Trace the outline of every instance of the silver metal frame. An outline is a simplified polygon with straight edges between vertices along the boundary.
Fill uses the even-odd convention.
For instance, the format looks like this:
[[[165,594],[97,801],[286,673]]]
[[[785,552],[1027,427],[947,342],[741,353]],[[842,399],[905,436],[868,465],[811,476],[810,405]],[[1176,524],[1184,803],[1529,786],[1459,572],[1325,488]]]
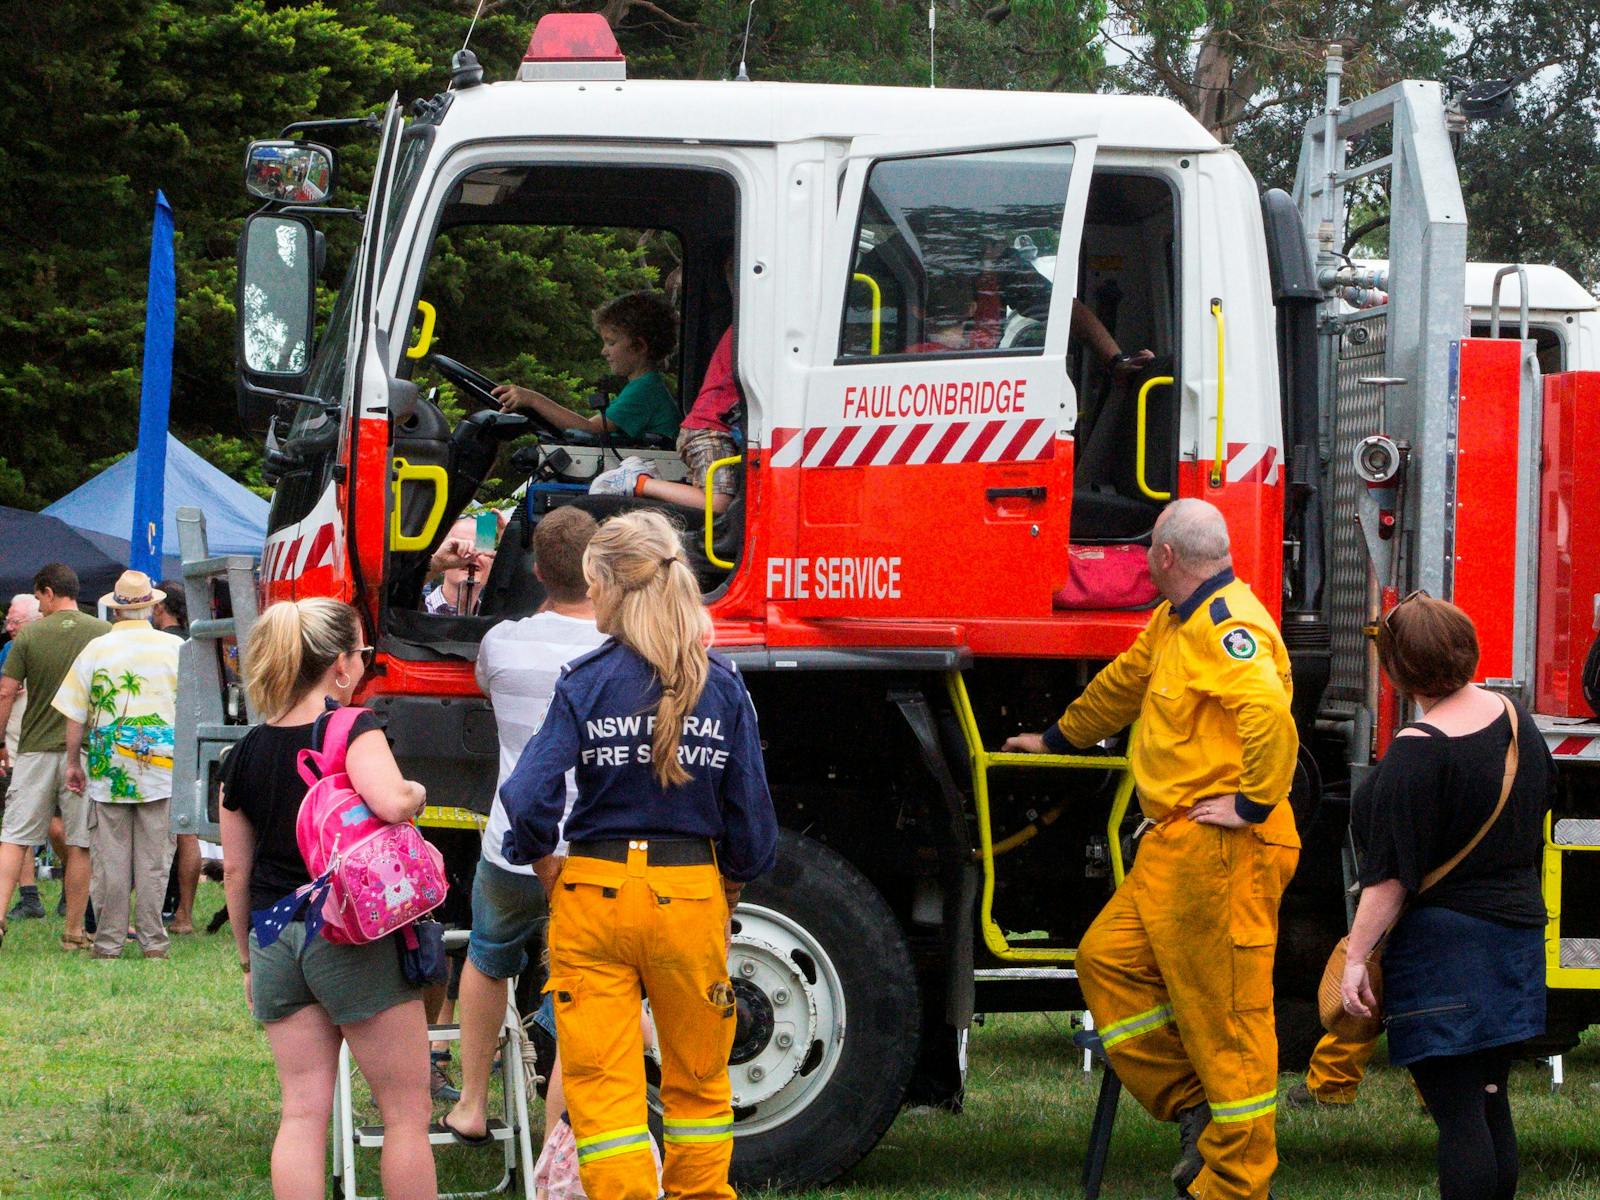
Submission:
[[[1337,339],[1345,319],[1335,293],[1347,220],[1345,189],[1356,180],[1387,169],[1390,180],[1387,376],[1406,381],[1391,388],[1383,433],[1417,447],[1444,446],[1450,425],[1451,343],[1463,336],[1467,219],[1450,137],[1449,115],[1440,83],[1408,79],[1350,104],[1341,101],[1342,56],[1330,50],[1325,111],[1306,128],[1294,192],[1322,285],[1330,291],[1323,307],[1323,373],[1331,385],[1337,357]],[[1419,454],[1411,462],[1404,525],[1408,537],[1399,552],[1410,560],[1408,585],[1447,595],[1448,563],[1444,554],[1447,513],[1446,476],[1439,458]],[[1352,168],[1347,162],[1349,140],[1387,125],[1392,134],[1389,154]]]
[[[223,640],[234,637],[242,648],[257,617],[256,560],[246,555],[209,556],[204,514],[199,508],[181,507],[176,511],[186,602],[191,618],[188,638],[180,649],[170,822],[175,834],[198,834],[214,841],[219,837],[218,825],[210,820],[207,801],[212,767],[232,743],[243,737],[250,725],[228,722],[226,673],[223,661]],[[211,619],[213,581],[226,578],[233,614],[231,618]],[[251,724],[259,719],[244,700],[246,717]]]

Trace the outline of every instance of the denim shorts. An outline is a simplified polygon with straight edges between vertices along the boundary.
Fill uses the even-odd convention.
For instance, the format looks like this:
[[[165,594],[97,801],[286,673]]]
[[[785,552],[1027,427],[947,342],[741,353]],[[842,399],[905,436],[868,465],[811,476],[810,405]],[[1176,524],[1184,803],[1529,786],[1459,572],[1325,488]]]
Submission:
[[[280,1020],[313,1003],[321,1006],[334,1024],[341,1026],[361,1022],[404,1002],[420,998],[421,990],[404,979],[393,936],[360,945],[332,944],[319,935],[307,940],[305,923],[296,921],[288,923],[272,946],[261,948],[252,930],[249,940],[253,1016],[264,1024]]]
[[[467,953],[469,961],[487,977],[498,980],[509,979],[522,973],[529,965],[528,945],[542,946],[548,909],[545,893],[537,877],[508,871],[480,857],[472,888],[472,924]]]
[[[1383,957],[1384,985],[1383,1003],[1391,1063],[1399,1067],[1432,1057],[1458,1056],[1539,1036],[1545,1031],[1546,992],[1542,929],[1506,926],[1437,906],[1421,906],[1405,913],[1391,935]]]

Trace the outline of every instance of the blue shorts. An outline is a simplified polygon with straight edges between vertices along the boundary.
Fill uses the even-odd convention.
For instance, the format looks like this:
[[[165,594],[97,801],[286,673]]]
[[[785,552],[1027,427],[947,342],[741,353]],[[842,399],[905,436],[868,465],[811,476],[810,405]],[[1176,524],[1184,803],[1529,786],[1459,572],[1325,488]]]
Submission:
[[[509,979],[522,973],[529,965],[528,947],[531,940],[536,946],[543,944],[543,928],[549,918],[545,893],[537,877],[508,871],[480,857],[474,880],[471,897],[472,923],[467,953],[469,961],[487,977],[498,980]]]

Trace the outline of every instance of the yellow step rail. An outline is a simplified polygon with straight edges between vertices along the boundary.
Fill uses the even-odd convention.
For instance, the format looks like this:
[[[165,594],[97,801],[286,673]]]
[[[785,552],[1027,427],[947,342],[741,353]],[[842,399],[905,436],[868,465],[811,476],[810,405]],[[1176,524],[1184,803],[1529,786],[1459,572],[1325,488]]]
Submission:
[[[1135,789],[1129,761],[1125,756],[1045,755],[993,752],[985,749],[962,674],[958,671],[947,674],[947,687],[969,753],[979,836],[978,855],[984,877],[980,902],[980,931],[989,953],[1004,961],[1040,963],[1070,963],[1076,961],[1076,949],[1060,947],[1036,948],[1013,946],[994,918],[995,858],[1032,837],[1012,835],[997,846],[994,840],[988,789],[988,771],[994,768],[1018,767],[1121,772],[1108,820],[1107,829],[1114,880],[1119,886],[1125,874],[1120,842],[1120,829]],[[1042,818],[1035,826],[1050,823]]]
[[[1554,988],[1595,990],[1600,972],[1591,968],[1564,967],[1561,962],[1563,869],[1564,856],[1569,853],[1600,853],[1600,845],[1554,842],[1554,815],[1547,812],[1544,823],[1544,843],[1541,879],[1547,914],[1544,938],[1547,987]]]

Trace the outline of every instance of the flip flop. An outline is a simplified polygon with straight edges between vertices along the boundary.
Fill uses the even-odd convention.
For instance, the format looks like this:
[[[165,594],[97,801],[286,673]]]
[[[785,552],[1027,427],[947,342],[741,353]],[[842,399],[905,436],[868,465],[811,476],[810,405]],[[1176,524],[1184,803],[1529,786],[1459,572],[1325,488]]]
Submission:
[[[481,1147],[491,1144],[494,1140],[492,1134],[486,1130],[484,1134],[475,1137],[465,1134],[449,1124],[446,1118],[441,1117],[435,1124],[441,1130],[449,1133],[458,1144],[470,1147]]]

